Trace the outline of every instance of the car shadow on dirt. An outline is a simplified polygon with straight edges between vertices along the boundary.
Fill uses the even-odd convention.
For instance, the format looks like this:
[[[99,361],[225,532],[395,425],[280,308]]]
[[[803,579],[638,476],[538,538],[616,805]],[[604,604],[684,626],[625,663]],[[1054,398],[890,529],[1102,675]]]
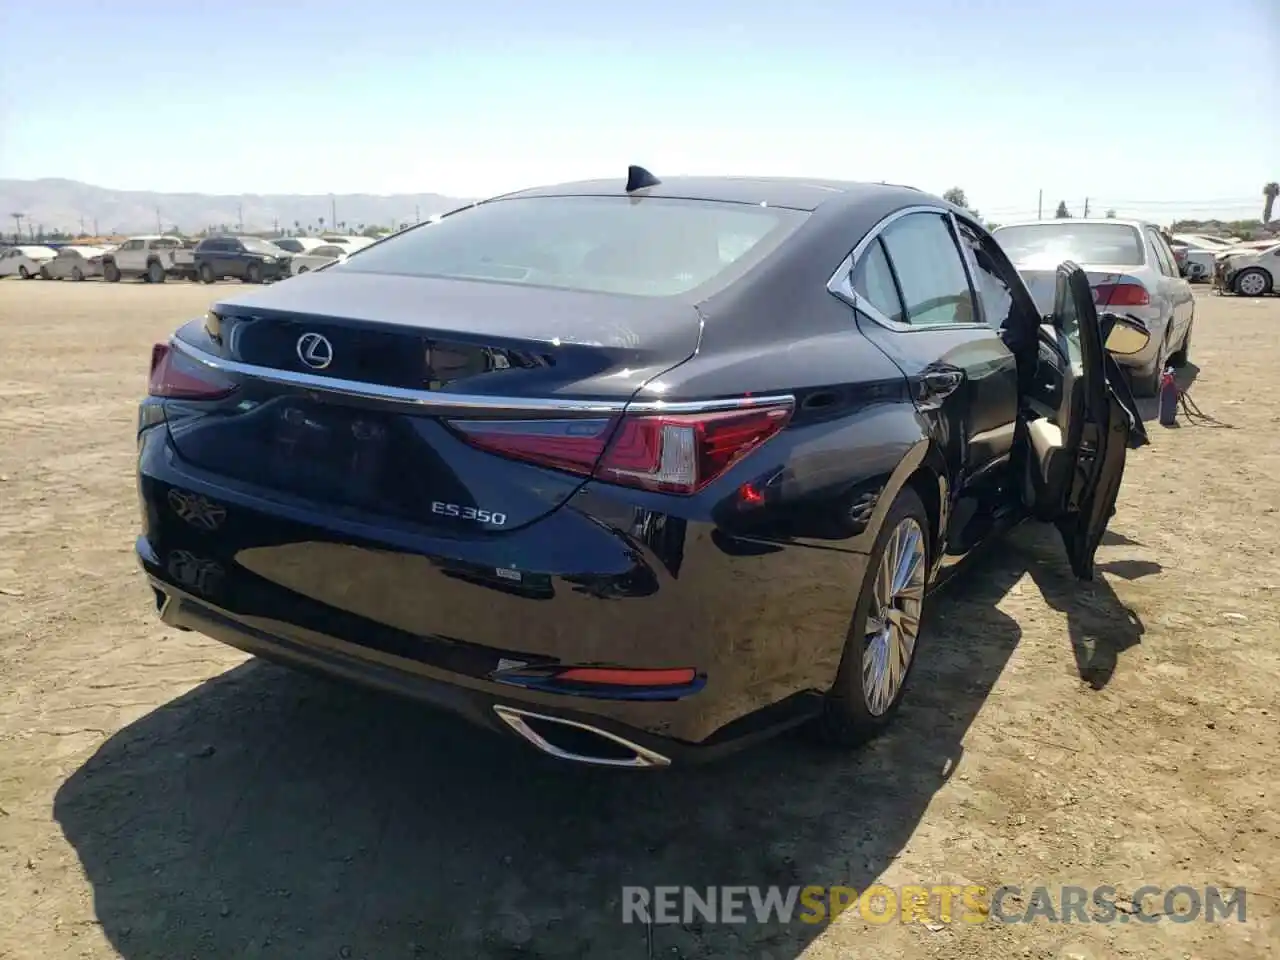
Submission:
[[[418,707],[250,661],[141,718],[108,740],[57,792],[54,813],[93,887],[95,912],[113,946],[126,958],[263,956],[340,957],[797,957],[823,927],[804,923],[624,925],[623,885],[841,885],[862,889],[879,877],[908,841],[933,796],[958,767],[968,729],[1020,640],[1019,625],[995,606],[1026,571],[1087,638],[1127,620],[1106,590],[1084,601],[1061,577],[1050,531],[1016,536],[938,597],[910,697],[890,733],[857,753],[831,752],[791,735],[712,765],[647,774],[603,772],[561,765],[506,740]],[[1099,676],[1115,668],[1104,656]]]

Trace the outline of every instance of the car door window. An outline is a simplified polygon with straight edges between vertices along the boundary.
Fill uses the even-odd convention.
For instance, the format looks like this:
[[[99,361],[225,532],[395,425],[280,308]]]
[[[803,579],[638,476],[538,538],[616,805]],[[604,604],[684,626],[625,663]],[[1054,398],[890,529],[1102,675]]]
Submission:
[[[894,276],[881,242],[878,237],[859,258],[852,275],[852,282],[855,293],[889,320],[900,323],[904,321],[904,312]]]
[[[959,232],[964,248],[968,253],[983,318],[987,324],[998,330],[1008,329],[1015,326],[1015,302],[1010,284],[989,246],[991,241],[985,239],[974,229],[962,221],[958,221]]]
[[[907,215],[889,225],[881,237],[901,290],[907,322],[913,326],[931,326],[975,323],[977,315],[968,276],[948,220],[940,213],[922,212]]]

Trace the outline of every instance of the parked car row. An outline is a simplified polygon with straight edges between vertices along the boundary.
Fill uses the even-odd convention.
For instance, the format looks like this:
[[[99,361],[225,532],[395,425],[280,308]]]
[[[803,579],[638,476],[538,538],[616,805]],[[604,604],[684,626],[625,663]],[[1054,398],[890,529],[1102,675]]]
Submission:
[[[139,235],[111,247],[65,245],[56,250],[44,245],[17,245],[0,252],[0,277],[15,276],[24,279],[85,279],[98,276],[111,283],[132,278],[160,284],[171,278],[211,283],[229,278],[251,283],[269,282],[313,270],[344,259],[375,241],[364,236],[286,237],[268,240],[254,236],[222,235],[196,241],[169,235]]]

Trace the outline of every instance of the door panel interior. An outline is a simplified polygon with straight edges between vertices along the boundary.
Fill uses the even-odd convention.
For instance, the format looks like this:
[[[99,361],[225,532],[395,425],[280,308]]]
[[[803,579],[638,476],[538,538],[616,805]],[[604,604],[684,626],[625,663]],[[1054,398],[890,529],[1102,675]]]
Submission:
[[[1023,500],[1039,519],[1052,520],[1061,512],[1071,477],[1073,461],[1066,448],[1080,398],[1077,388],[1081,371],[1071,358],[1071,352],[1065,345],[1066,333],[1046,325],[1041,329],[1040,358],[1033,387],[1023,398],[1029,455],[1026,459]]]
[[[1041,416],[1027,404],[1027,452],[1023,496],[1035,517],[1054,522],[1063,538],[1074,574],[1083,579],[1093,579],[1095,553],[1115,507],[1129,444],[1134,431],[1133,416],[1118,367],[1106,352],[1100,319],[1095,309],[1087,275],[1076,265],[1066,262],[1058,268],[1053,324],[1042,332],[1043,343],[1061,358],[1061,393],[1055,413]]]

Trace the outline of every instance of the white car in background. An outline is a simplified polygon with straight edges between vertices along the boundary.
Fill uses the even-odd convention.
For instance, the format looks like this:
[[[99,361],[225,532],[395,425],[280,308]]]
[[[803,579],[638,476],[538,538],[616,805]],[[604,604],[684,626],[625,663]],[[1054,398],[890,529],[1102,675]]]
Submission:
[[[1173,241],[1183,244],[1193,250],[1201,250],[1216,253],[1222,252],[1233,247],[1241,241],[1230,238],[1224,238],[1198,234],[1177,233],[1172,235]]]
[[[33,279],[41,275],[42,267],[57,256],[55,249],[41,245],[17,245],[0,252],[0,277],[17,276],[23,279]]]
[[[169,276],[194,278],[194,254],[192,242],[175,235],[141,235],[129,238],[118,247],[104,255],[103,275],[106,282],[117,282],[122,279],[137,278],[150,283],[163,283]]]
[[[345,245],[334,243],[320,245],[304,254],[296,255],[291,258],[289,266],[291,277],[303,274],[335,262],[343,262],[354,251]]]
[[[324,237],[323,241],[328,244],[336,244],[346,247],[352,252],[372,244],[374,240],[365,236],[351,235],[334,235]]]
[[[43,279],[71,280],[80,281],[90,277],[101,277],[103,273],[103,256],[115,248],[91,246],[68,246],[60,249],[55,257],[42,265],[41,274]]]
[[[1218,255],[1217,265],[1219,281],[1222,287],[1238,295],[1253,297],[1261,296],[1280,290],[1280,241],[1273,241],[1264,249],[1235,249]]]
[[[317,247],[325,245],[330,241],[316,237],[303,236],[299,237],[282,237],[273,239],[269,241],[289,253],[295,255],[307,254]]]
[[[1188,360],[1195,306],[1195,297],[1159,227],[1143,220],[1063,218],[1000,226],[992,234],[1024,278],[1043,315],[1052,315],[1057,265],[1065,260],[1073,261],[1086,271],[1098,311],[1127,315],[1142,322],[1151,336],[1143,351],[1115,359],[1129,368],[1133,390],[1139,396],[1155,395],[1166,366],[1182,367]]]

